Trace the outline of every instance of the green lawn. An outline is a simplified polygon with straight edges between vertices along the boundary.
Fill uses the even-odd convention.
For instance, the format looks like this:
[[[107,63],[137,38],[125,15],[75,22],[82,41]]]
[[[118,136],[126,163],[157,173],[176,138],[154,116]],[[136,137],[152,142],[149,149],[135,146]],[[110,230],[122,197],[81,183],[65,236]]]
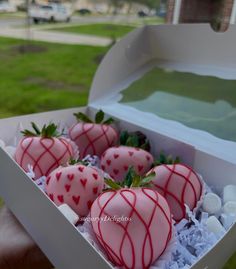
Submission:
[[[6,19],[19,18],[26,17],[26,12],[0,12],[0,19],[2,18]]]
[[[93,47],[72,45],[74,46],[44,43],[33,43],[42,52],[18,53],[18,46],[23,44],[23,41],[3,38],[0,38],[0,71],[0,117],[4,117],[37,112],[64,108],[85,105],[87,101],[88,92],[99,60],[108,48]]]
[[[100,36],[105,37],[115,38],[119,38],[125,35],[131,31],[135,29],[135,27],[123,25],[109,24],[91,24],[89,25],[83,25],[73,26],[58,28],[50,29],[53,30],[67,32],[73,33],[84,34]]]

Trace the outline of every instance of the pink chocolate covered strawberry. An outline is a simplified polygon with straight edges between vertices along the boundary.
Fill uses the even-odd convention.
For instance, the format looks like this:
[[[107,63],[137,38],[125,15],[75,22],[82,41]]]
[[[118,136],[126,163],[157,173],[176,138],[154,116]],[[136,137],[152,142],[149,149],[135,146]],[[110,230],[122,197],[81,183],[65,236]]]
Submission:
[[[71,127],[69,130],[69,136],[77,145],[79,149],[80,153],[80,158],[85,158],[88,154],[92,155],[96,155],[100,157],[103,152],[108,148],[117,144],[118,136],[116,130],[109,125],[114,122],[112,118],[104,120],[104,112],[100,110],[96,115],[94,122],[90,119],[84,114],[80,112],[78,114],[74,114],[79,122]]]
[[[41,131],[34,123],[32,123],[33,131],[26,130],[22,132],[24,136],[20,141],[16,149],[15,155],[14,157],[17,163],[28,173],[29,165],[33,167],[33,170],[35,174],[35,179],[36,179],[42,176],[46,176],[52,171],[62,164],[66,164],[73,156],[73,151],[71,143],[66,139],[60,136],[60,135],[57,131],[57,126],[54,124],[44,125]]]
[[[92,227],[98,240],[104,249],[109,259],[117,266],[128,269],[148,269],[152,264],[165,250],[172,235],[172,221],[169,207],[165,199],[156,191],[145,186],[151,177],[142,179],[136,175],[130,180],[130,176],[128,180],[130,184],[124,188],[110,180],[106,182],[114,188],[103,193],[96,199],[91,208]]]
[[[93,202],[102,191],[104,184],[104,180],[98,173],[96,169],[92,167],[88,167],[81,164],[74,165],[70,165],[66,167],[60,167],[54,171],[47,177],[46,184],[46,192],[52,201],[54,201],[58,206],[64,203],[68,204],[79,216],[87,216],[89,212],[91,206]]]
[[[143,134],[139,132],[133,133],[129,133],[125,131],[121,134],[120,139],[120,146],[116,147],[112,147],[106,150],[103,154],[101,158],[101,168],[113,178],[117,181],[122,181],[127,173],[129,168],[129,167],[133,167],[138,175],[144,175],[150,169],[153,162],[153,156],[146,150],[150,150],[150,146],[146,138]]]
[[[162,165],[154,167],[150,172],[155,172],[156,175],[152,181],[157,191],[164,196],[169,204],[174,219],[178,222],[186,216],[185,203],[191,210],[195,208],[202,194],[202,183],[197,173],[193,171],[193,169],[185,165],[181,164],[174,164],[172,165]]]

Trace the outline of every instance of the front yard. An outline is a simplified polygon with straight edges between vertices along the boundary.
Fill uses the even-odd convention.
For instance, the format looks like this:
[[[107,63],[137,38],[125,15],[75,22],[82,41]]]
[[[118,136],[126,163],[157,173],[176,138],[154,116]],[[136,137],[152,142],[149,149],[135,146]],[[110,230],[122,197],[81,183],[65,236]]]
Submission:
[[[97,36],[115,38],[119,38],[125,35],[131,31],[135,29],[135,27],[123,25],[102,23],[100,24],[95,24],[81,25],[62,27],[52,28],[51,30],[66,32],[80,34],[94,35]]]

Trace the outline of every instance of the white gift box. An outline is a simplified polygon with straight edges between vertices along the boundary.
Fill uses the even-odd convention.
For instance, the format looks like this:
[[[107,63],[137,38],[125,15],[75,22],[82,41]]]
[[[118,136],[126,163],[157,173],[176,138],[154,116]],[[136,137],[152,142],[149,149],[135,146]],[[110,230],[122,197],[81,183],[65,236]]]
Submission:
[[[235,141],[224,140],[205,131],[188,127],[182,123],[161,117],[152,107],[151,102],[156,100],[156,92],[147,99],[132,100],[132,93],[130,100],[123,103],[122,99],[126,88],[154,68],[157,67],[167,71],[186,72],[201,76],[212,76],[226,80],[236,80],[236,26],[232,26],[225,34],[213,32],[209,25],[199,25],[174,25],[146,26],[132,32],[114,46],[105,57],[98,69],[94,79],[90,94],[88,107],[56,111],[0,120],[0,139],[4,140],[6,145],[10,145],[21,124],[26,128],[30,128],[30,122],[33,121],[41,126],[51,121],[69,126],[75,122],[74,112],[82,111],[92,115],[100,108],[106,113],[118,120],[120,129],[138,130],[143,131],[150,139],[153,153],[157,156],[160,150],[181,156],[183,161],[191,166],[205,178],[207,184],[220,194],[224,186],[230,184],[236,184],[236,145]],[[51,201],[1,147],[0,150],[0,194],[7,204],[57,269],[90,268],[113,268],[111,264],[97,251],[63,215]],[[227,260],[236,250],[236,225],[234,225],[218,243],[190,269],[214,269],[221,268]],[[208,106],[207,102],[204,106]]]

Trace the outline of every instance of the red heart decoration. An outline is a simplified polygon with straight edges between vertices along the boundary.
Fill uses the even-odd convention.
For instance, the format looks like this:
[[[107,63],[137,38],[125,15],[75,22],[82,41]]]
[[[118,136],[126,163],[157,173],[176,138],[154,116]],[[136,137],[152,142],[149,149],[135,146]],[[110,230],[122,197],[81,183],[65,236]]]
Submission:
[[[115,154],[113,155],[116,160],[119,156],[119,154]]]
[[[138,165],[138,170],[140,173],[143,168],[144,168],[143,165]]]
[[[124,165],[126,166],[123,167],[125,171],[128,171],[128,166]]]
[[[93,193],[96,194],[97,194],[98,190],[98,187],[94,187],[96,188],[93,188]]]
[[[59,202],[64,203],[64,199],[63,195],[58,195],[57,197],[59,201]]]
[[[98,178],[98,174],[92,174],[95,180],[99,179]]]
[[[108,166],[109,165],[110,167],[111,161],[111,160],[107,160],[106,162]]]
[[[133,156],[134,152],[129,151],[128,154],[129,152],[129,156]]]
[[[89,200],[87,203],[89,210],[91,208],[92,204],[93,203]]]
[[[113,169],[114,174],[116,175],[120,172],[119,171],[118,169]]]
[[[60,172],[56,173],[56,175],[57,180],[58,182],[61,176],[62,172]]]
[[[80,181],[83,186],[84,187],[85,187],[87,183],[87,179],[80,179]]]
[[[50,199],[53,201],[54,201],[54,195],[53,194],[49,194]]]
[[[80,166],[79,166],[78,170],[81,172],[85,171],[84,170],[84,167]]]
[[[80,200],[80,196],[72,196],[72,198],[75,204],[78,205]]]
[[[71,185],[66,184],[65,187],[66,191],[69,192],[71,187]]]
[[[68,174],[67,177],[71,182],[74,178],[74,174]]]

